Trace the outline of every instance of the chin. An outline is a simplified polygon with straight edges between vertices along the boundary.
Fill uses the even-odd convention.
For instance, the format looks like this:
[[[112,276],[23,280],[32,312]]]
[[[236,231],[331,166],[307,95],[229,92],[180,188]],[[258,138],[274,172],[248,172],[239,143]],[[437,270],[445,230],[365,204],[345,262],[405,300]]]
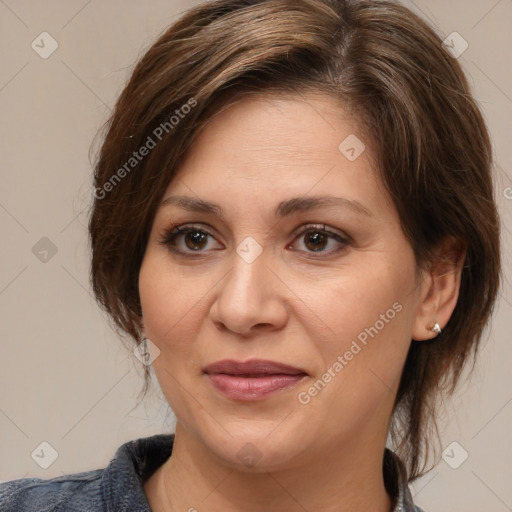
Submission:
[[[224,464],[234,470],[243,472],[260,473],[279,470],[292,465],[294,460],[304,451],[304,437],[303,433],[304,427],[296,426],[296,428],[301,430],[301,435],[295,435],[288,429],[276,429],[275,421],[272,428],[265,421],[262,425],[255,421],[254,425],[244,424],[249,422],[239,421],[236,428],[232,427],[228,429],[214,428],[215,434],[211,432],[203,432],[200,436],[204,445]]]

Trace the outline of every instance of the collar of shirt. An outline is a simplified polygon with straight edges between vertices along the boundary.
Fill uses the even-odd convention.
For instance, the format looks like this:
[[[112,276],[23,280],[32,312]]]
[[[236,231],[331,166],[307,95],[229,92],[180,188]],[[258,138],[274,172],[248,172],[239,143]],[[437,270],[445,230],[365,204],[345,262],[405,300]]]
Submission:
[[[0,484],[0,511],[24,512],[38,510],[88,512],[92,510],[106,512],[151,512],[143,487],[144,482],[169,458],[172,453],[174,434],[160,434],[130,441],[120,446],[106,468],[67,475],[46,480],[38,478],[24,478]],[[393,512],[424,512],[414,505],[407,481],[406,471],[400,459],[390,450],[386,448],[383,467],[385,483],[388,493],[394,498]]]
[[[152,437],[140,439],[126,443],[119,448],[115,457],[106,470],[106,479],[111,479],[111,484],[106,480],[106,488],[115,487],[118,482],[118,473],[121,467],[129,469],[132,477],[132,481],[125,480],[126,484],[120,493],[116,493],[112,498],[111,503],[112,510],[121,510],[123,494],[127,495],[130,491],[134,494],[133,499],[150,510],[142,487],[144,481],[159,467],[168,459],[171,454],[175,435],[157,435]],[[411,493],[408,486],[406,470],[400,459],[390,450],[386,448],[383,467],[386,487],[388,492],[394,499],[394,505],[393,512],[423,512],[414,505]],[[136,473],[138,480],[134,478]]]

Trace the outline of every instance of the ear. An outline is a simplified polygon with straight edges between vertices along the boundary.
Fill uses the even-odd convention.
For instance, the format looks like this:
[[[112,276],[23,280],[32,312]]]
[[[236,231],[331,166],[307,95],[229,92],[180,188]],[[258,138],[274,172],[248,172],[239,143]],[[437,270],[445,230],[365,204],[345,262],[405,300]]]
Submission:
[[[461,241],[449,236],[439,245],[427,270],[423,271],[423,278],[421,286],[420,302],[413,326],[412,339],[420,341],[434,338],[438,335],[432,330],[437,321],[441,329],[445,328],[456,306],[459,294],[462,271],[467,250]]]

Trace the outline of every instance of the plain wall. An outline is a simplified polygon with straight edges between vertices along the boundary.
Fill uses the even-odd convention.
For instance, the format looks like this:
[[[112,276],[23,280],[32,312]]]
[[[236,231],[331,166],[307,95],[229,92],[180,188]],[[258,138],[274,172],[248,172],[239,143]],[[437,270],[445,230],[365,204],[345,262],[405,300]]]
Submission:
[[[198,2],[170,0],[91,0],[7,0],[0,2],[0,143],[1,153],[0,224],[2,232],[0,275],[1,348],[0,369],[0,481],[30,476],[47,478],[106,466],[119,445],[128,440],[173,430],[173,418],[157,389],[138,407],[137,396],[142,384],[141,364],[122,344],[93,300],[88,282],[89,249],[87,235],[87,212],[92,194],[89,146],[109,113],[137,57],[180,13]],[[512,0],[411,0],[403,2],[434,24],[440,34],[460,33],[470,46],[460,59],[469,77],[492,134],[496,157],[497,193],[503,224],[504,281],[500,300],[473,376],[446,405],[446,418],[441,421],[444,449],[457,441],[451,458],[461,458],[462,448],[470,455],[456,470],[443,460],[413,487],[416,502],[428,512],[512,510],[512,388],[510,381],[512,346],[510,342],[512,297],[508,283],[512,197],[511,160],[512,76],[510,50],[512,46]],[[48,469],[41,469],[30,455],[45,441],[58,452],[58,457]],[[57,51],[44,60],[30,45],[35,39],[40,53],[51,49],[47,35],[43,49],[38,36],[46,30],[58,43]]]

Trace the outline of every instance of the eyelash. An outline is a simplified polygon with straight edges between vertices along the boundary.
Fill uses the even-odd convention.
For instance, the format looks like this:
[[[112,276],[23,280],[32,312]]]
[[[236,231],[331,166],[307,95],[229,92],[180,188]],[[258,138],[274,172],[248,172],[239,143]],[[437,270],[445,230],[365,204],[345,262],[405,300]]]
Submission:
[[[163,231],[158,243],[166,247],[172,252],[184,256],[200,257],[208,251],[199,250],[195,251],[191,250],[184,251],[176,248],[173,244],[177,237],[191,233],[201,233],[214,238],[210,232],[199,226],[189,225],[175,225],[167,228]],[[330,255],[337,254],[345,249],[352,242],[348,235],[343,236],[328,230],[325,225],[316,225],[312,224],[304,227],[301,231],[294,233],[294,241],[308,233],[319,233],[337,241],[341,244],[340,248],[328,251],[321,250],[317,251],[304,251],[313,256],[317,254]]]

